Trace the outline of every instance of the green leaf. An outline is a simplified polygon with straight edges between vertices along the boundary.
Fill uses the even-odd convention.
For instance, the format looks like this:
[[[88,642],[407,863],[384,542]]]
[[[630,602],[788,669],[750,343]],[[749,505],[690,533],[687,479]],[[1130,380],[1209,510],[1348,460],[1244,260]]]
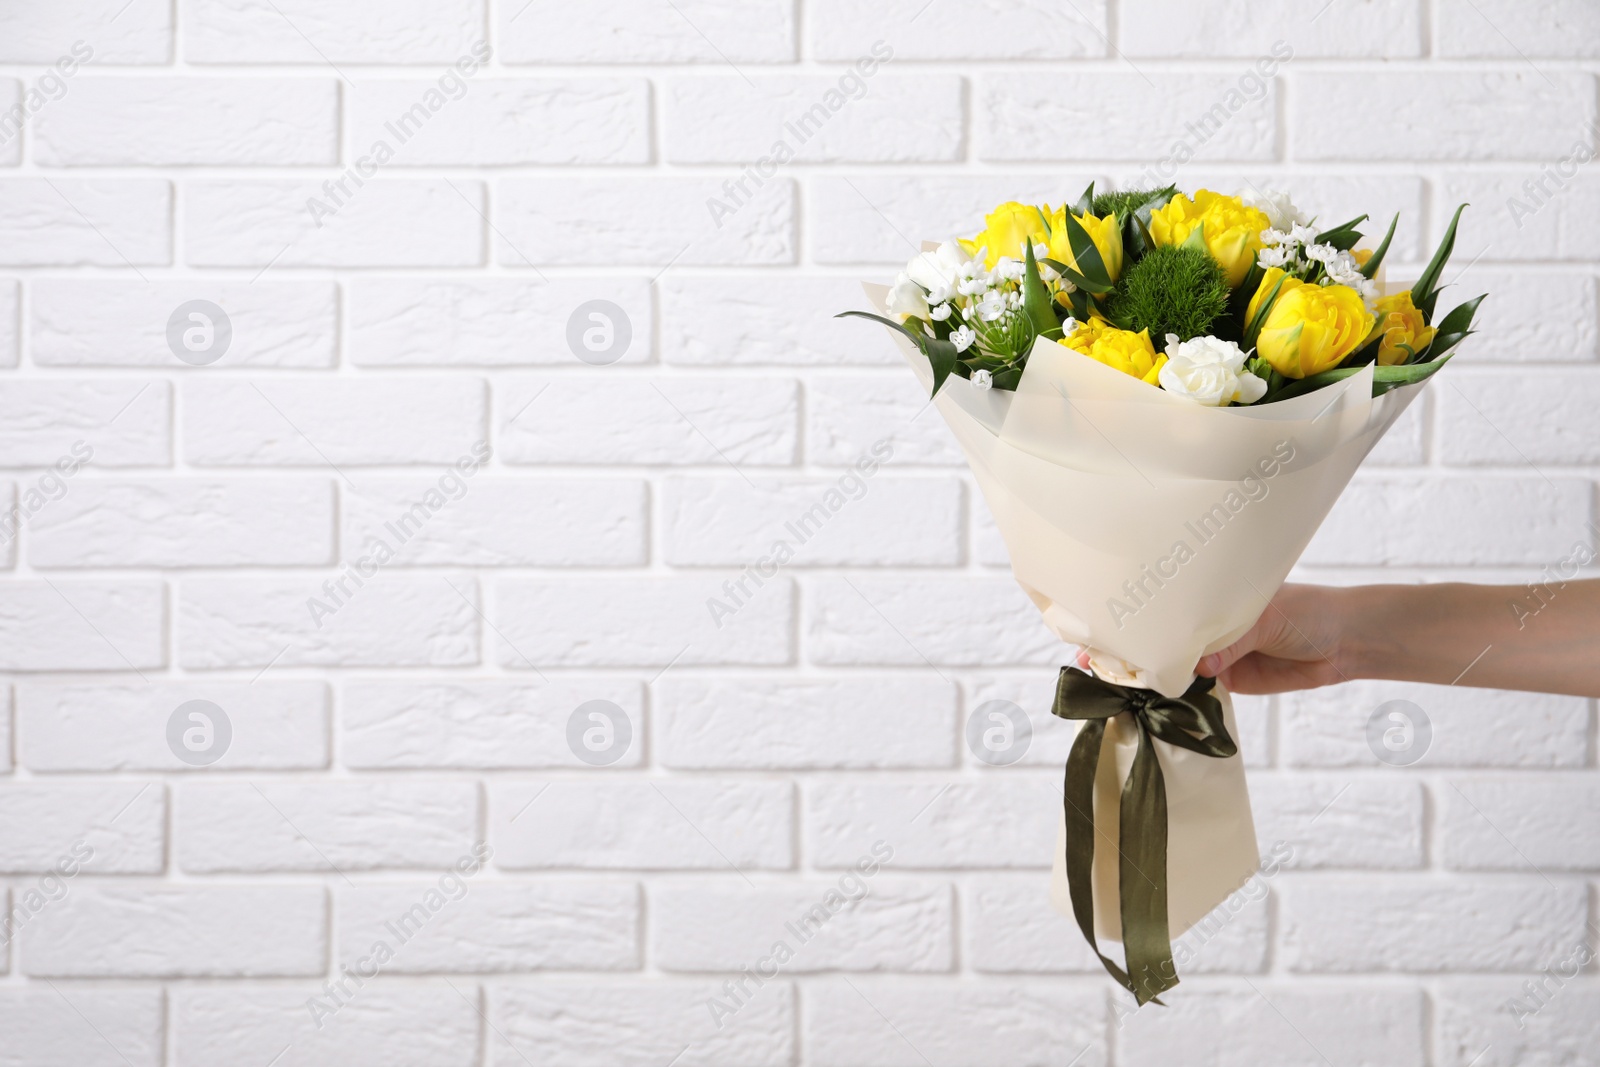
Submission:
[[[1204,223],[1203,221],[1196,224],[1182,244],[1182,247],[1195,248],[1209,252],[1205,242]]]
[[[936,395],[943,383],[956,368],[959,354],[952,343],[912,331],[902,324],[879,314],[852,310],[839,313],[834,317],[860,317],[880,323],[898,331],[910,339],[929,360],[933,370],[934,377],[932,395]]]
[[[1047,258],[1042,262],[1055,270],[1079,289],[1098,295],[1110,292],[1114,287],[1110,283],[1102,284],[1091,281],[1070,267],[1056,260]]]
[[[1077,202],[1068,212],[1069,218],[1071,214],[1086,215],[1091,211],[1094,197],[1094,182],[1091,181]],[[1075,249],[1074,254],[1077,254]]]
[[[1249,351],[1255,347],[1260,329],[1277,298],[1285,282],[1291,276],[1285,273],[1280,276],[1255,313],[1247,322],[1242,335],[1244,348]]]
[[[1095,285],[1110,287],[1112,283],[1099,250],[1088,233],[1070,211],[1065,216],[1065,224],[1070,247],[1077,267],[1077,272]]]
[[[1446,263],[1453,252],[1459,219],[1467,204],[1463,203],[1457,208],[1447,229],[1431,260],[1412,287],[1412,303],[1422,312],[1425,319],[1431,324],[1433,312],[1439,290],[1438,280]]]
[[[1348,250],[1360,240],[1362,234],[1354,228],[1370,216],[1364,214],[1343,224],[1317,234],[1314,239],[1315,242],[1329,244],[1341,250]]]
[[[1053,334],[1060,337],[1060,324],[1053,309],[1051,296],[1040,277],[1038,267],[1032,247],[1025,248],[1025,271],[1022,280],[1023,307],[1037,335],[1046,336]]]
[[[1445,357],[1432,362],[1394,366],[1379,366],[1374,368],[1373,397],[1393,389],[1425,380],[1438,370],[1449,358]],[[1346,366],[1291,382],[1276,394],[1266,398],[1274,401],[1288,399],[1336,383],[1362,371],[1363,367]]]
[[[1361,274],[1369,280],[1373,278],[1386,255],[1395,232],[1399,215],[1397,211],[1390,224],[1386,234],[1379,246],[1361,269]]]
[[[1445,357],[1468,336],[1475,332],[1471,327],[1474,315],[1485,294],[1457,306],[1449,312],[1441,322],[1430,345],[1417,356],[1417,362],[1425,362]]]
[[[1018,387],[1023,371],[1022,367],[1011,367],[1005,370],[994,372],[992,376],[992,387],[999,389],[1014,390]]]

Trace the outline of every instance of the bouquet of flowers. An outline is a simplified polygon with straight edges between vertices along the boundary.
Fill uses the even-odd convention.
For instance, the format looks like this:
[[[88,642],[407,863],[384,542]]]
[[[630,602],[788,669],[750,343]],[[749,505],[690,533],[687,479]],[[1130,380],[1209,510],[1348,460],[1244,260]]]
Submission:
[[[890,287],[865,287],[883,313],[851,312],[887,324],[961,445],[1008,549],[1014,574],[1055,635],[1086,650],[1091,671],[1062,668],[1053,711],[1082,723],[1068,761],[1052,900],[1071,915],[1099,954],[1098,938],[1122,941],[1125,967],[1100,954],[1107,970],[1143,1004],[1178,983],[1171,941],[1226,898],[1260,863],[1228,694],[1192,670],[1200,657],[1236,641],[1261,614],[1364,457],[1468,334],[1481,296],[1436,317],[1441,275],[1454,246],[1459,207],[1430,262],[1409,287],[1386,286],[1383,266],[1399,216],[1373,249],[1361,247],[1366,216],[1324,228],[1278,193],[1231,196],[1174,188],[1096,193],[1092,184],[1073,206],[1001,204],[975,237],[925,245]]]

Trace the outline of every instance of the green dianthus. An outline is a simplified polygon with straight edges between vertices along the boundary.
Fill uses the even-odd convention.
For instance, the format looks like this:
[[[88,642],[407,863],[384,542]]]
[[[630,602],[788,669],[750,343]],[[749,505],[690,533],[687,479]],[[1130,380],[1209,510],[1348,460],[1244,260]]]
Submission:
[[[1223,270],[1205,249],[1195,247],[1163,246],[1153,249],[1127,269],[1107,303],[1107,317],[1121,328],[1137,331],[1148,328],[1152,343],[1160,350],[1168,333],[1177,334],[1181,341],[1206,334],[1214,322],[1227,310],[1229,290]]]
[[[1151,201],[1168,197],[1174,192],[1171,186],[1159,189],[1131,190],[1101,193],[1094,197],[1091,204],[1091,210],[1094,215],[1103,217],[1114,212],[1121,218],[1126,218]]]

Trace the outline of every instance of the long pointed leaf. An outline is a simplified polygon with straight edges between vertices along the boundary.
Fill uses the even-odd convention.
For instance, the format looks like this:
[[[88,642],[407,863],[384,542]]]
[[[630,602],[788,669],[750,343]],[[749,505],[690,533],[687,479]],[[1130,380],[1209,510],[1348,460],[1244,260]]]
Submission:
[[[1065,216],[1065,224],[1070,245],[1077,268],[1077,272],[1097,285],[1103,285],[1109,288],[1112,283],[1098,248],[1088,233],[1070,211]]]
[[[1037,334],[1043,336],[1060,335],[1060,324],[1054,313],[1050,294],[1040,277],[1038,267],[1032,247],[1028,246],[1024,250],[1025,270],[1022,282],[1023,307]]]
[[[1361,269],[1362,275],[1370,280],[1375,276],[1386,255],[1395,232],[1399,216],[1398,211],[1394,216],[1382,241],[1367,262]]]
[[[1457,208],[1447,229],[1432,258],[1412,288],[1412,303],[1419,309],[1430,324],[1439,289],[1438,280],[1446,263],[1453,252],[1459,220],[1467,204],[1463,203]]]
[[[934,375],[932,395],[936,395],[943,383],[956,368],[959,354],[953,343],[915,332],[887,317],[873,313],[852,310],[839,313],[833,317],[860,317],[880,323],[898,331],[910,339],[929,360]]]
[[[1067,213],[1070,217],[1071,214],[1084,215],[1091,211],[1094,197],[1095,182],[1091,181],[1077,202]]]

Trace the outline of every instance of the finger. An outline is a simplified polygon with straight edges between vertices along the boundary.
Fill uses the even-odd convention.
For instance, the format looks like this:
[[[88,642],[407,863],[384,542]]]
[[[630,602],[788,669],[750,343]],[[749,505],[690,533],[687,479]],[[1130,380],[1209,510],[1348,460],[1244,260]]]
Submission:
[[[1089,653],[1085,650],[1081,650],[1077,653],[1076,662],[1079,668],[1085,671],[1090,671]]]
[[[1263,622],[1259,618],[1247,633],[1231,645],[1220,651],[1203,657],[1196,668],[1196,672],[1202,676],[1215,677],[1260,647]]]

